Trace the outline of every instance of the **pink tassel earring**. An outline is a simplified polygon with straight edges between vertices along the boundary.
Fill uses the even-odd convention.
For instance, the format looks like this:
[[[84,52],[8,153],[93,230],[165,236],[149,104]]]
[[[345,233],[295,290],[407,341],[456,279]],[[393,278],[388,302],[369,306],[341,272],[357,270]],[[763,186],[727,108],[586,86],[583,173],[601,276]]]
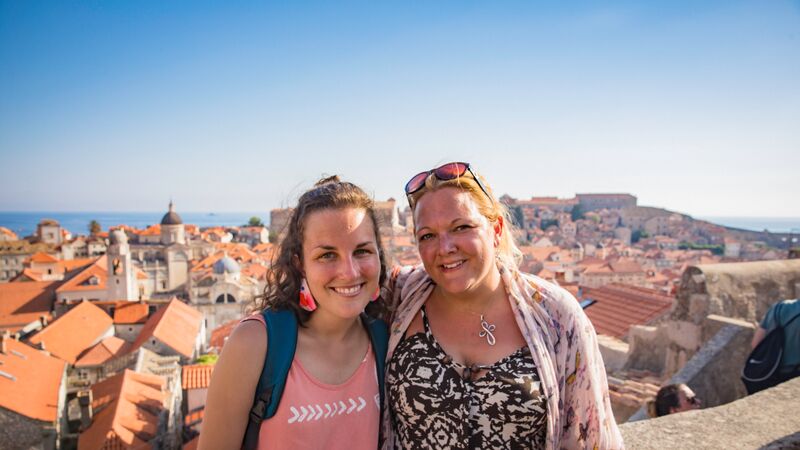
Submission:
[[[315,310],[317,306],[310,292],[307,282],[305,278],[303,278],[301,283],[299,295],[299,303],[301,308],[307,311],[311,312]]]
[[[375,302],[373,301],[377,301],[380,297],[380,287],[378,287],[375,292],[373,296],[371,297],[370,301]]]

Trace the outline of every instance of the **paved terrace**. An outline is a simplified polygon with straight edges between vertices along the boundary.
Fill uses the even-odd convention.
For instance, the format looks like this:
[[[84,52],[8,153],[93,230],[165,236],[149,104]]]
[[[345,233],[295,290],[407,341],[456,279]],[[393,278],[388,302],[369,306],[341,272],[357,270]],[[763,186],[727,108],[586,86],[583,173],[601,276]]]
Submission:
[[[620,428],[624,437],[627,449],[771,449],[800,448],[800,414],[798,410],[800,395],[800,378],[796,378],[773,388],[718,407],[665,416],[659,418],[621,424]]]

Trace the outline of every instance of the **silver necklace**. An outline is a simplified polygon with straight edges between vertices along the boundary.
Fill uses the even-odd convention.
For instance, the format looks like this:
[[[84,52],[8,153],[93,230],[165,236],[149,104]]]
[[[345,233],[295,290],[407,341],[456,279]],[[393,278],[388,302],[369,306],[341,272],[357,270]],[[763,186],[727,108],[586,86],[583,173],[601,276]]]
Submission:
[[[493,324],[491,324],[485,320],[484,315],[480,314],[480,324],[482,329],[479,333],[479,337],[486,338],[488,345],[493,346],[497,343],[493,333],[497,327]]]

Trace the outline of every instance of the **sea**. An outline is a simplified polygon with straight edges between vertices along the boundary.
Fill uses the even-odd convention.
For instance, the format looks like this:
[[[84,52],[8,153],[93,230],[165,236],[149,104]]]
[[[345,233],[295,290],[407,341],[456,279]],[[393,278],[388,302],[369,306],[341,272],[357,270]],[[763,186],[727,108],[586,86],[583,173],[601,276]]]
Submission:
[[[20,238],[34,234],[38,223],[43,219],[56,219],[62,227],[68,230],[74,235],[88,235],[88,224],[94,219],[99,222],[104,232],[110,227],[122,224],[142,229],[154,224],[159,224],[165,212],[159,212],[0,212],[0,225],[14,231]],[[222,213],[206,212],[178,212],[184,223],[196,225],[200,227],[225,226],[241,226],[247,224],[251,217],[259,217],[263,223],[268,224],[269,218],[269,212],[226,212]]]
[[[767,231],[775,233],[795,233],[800,234],[800,217],[695,217],[696,219],[708,221],[713,223],[730,227],[753,231]]]
[[[105,232],[109,227],[123,224],[142,229],[160,222],[165,212],[0,212],[0,225],[10,229],[21,237],[34,234],[38,223],[43,219],[54,219],[73,234],[88,234],[88,224],[93,220],[97,220]],[[800,217],[695,217],[699,219],[731,227],[755,231],[768,231],[778,233],[800,233]],[[224,226],[240,226],[246,224],[252,216],[259,217],[263,223],[268,224],[269,212],[179,212],[183,222],[201,227]]]

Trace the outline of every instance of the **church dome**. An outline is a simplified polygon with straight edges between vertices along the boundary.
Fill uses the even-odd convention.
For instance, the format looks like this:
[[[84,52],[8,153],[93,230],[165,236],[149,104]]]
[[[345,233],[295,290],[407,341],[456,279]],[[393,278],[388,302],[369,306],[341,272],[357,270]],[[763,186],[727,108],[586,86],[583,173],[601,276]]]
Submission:
[[[213,266],[213,271],[215,274],[234,273],[240,273],[240,266],[235,260],[231,258],[226,255],[215,262]]]
[[[179,225],[183,224],[181,217],[174,211],[172,201],[170,201],[169,207],[169,211],[164,215],[161,221],[161,225]]]

